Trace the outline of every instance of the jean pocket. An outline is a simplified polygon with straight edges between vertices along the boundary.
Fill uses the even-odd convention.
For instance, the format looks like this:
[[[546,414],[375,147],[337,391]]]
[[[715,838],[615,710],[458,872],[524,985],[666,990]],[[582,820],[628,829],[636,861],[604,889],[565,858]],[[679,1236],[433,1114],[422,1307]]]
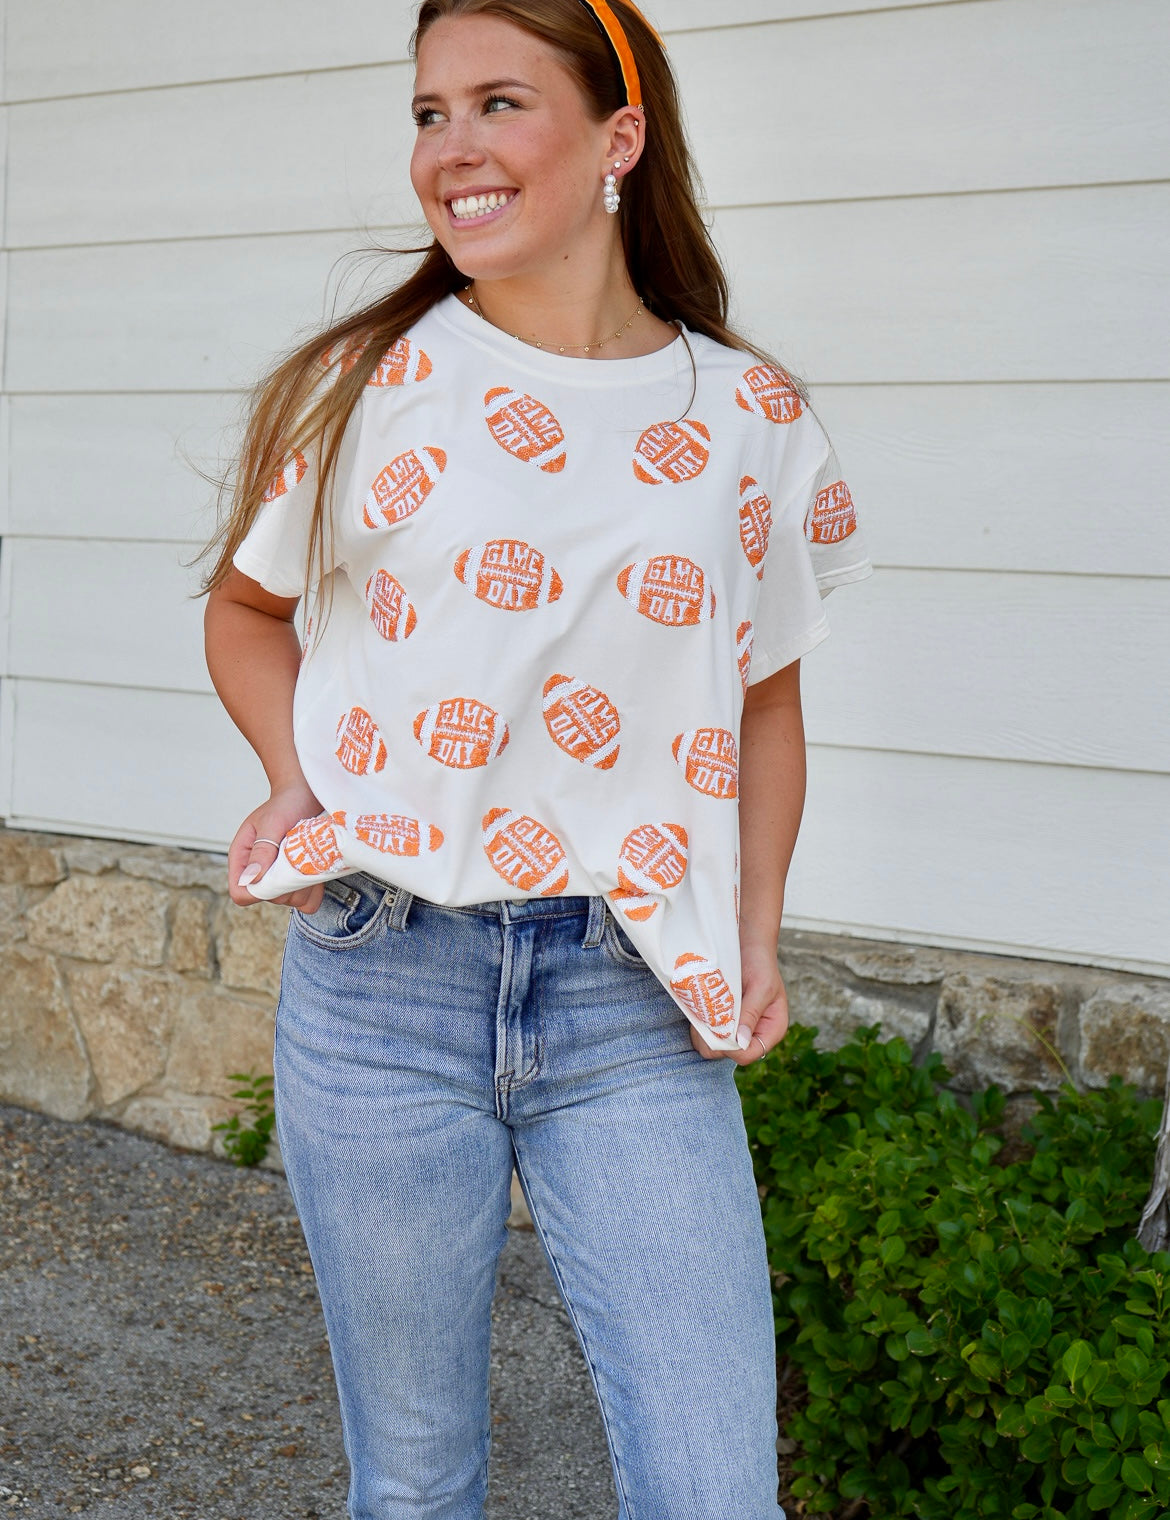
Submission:
[[[296,931],[314,944],[331,949],[345,949],[364,943],[375,935],[383,925],[395,893],[395,888],[362,872],[325,883],[322,903],[311,915],[294,908],[291,917]]]
[[[640,969],[649,969],[646,961],[612,914],[607,911],[602,940],[603,946],[613,959],[622,964],[636,967]]]

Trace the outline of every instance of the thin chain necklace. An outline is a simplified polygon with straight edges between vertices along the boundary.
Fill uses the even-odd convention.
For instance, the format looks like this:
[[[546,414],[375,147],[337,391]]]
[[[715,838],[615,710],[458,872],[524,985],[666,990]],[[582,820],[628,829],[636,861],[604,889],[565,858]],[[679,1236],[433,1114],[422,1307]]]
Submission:
[[[631,326],[644,307],[644,301],[639,297],[638,306],[624,324],[613,334],[588,344],[578,345],[555,345],[531,338],[526,338],[519,334],[509,334],[514,338],[542,350],[547,349],[563,353],[577,351],[589,353],[595,349],[601,351],[607,342],[611,343],[621,338]],[[476,301],[470,283],[463,292],[471,309],[477,313],[483,321],[489,321]]]

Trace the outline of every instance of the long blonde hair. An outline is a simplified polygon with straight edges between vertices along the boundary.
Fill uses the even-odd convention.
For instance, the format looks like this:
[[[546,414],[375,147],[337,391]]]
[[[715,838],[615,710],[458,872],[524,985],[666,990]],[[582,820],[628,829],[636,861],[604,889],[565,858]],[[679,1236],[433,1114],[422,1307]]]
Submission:
[[[318,462],[305,582],[308,588],[325,575],[331,551],[327,500],[347,422],[383,354],[437,303],[468,283],[442,247],[432,239],[416,269],[394,289],[306,340],[273,368],[253,392],[239,459],[220,496],[230,502],[218,532],[203,552],[216,560],[203,581],[204,592],[219,586],[231,572],[233,556],[259,514],[267,488],[297,452]],[[698,177],[683,126],[676,83],[664,48],[639,12],[621,0],[610,0],[628,38],[641,80],[648,122],[644,148],[635,173],[623,182],[619,226],[630,279],[651,312],[771,364],[773,360],[728,326],[728,280],[699,208]],[[617,61],[589,8],[578,0],[422,0],[410,47],[412,59],[427,31],[442,18],[487,14],[504,19],[552,46],[576,81],[589,113],[600,122],[621,108],[626,98]]]

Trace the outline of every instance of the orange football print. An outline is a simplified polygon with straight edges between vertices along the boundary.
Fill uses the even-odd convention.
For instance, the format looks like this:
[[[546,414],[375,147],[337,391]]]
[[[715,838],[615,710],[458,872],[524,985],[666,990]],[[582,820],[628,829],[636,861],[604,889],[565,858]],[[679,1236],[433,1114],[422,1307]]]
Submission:
[[[443,700],[419,713],[414,720],[413,732],[426,753],[440,763],[452,768],[467,769],[485,766],[503,751],[509,740],[508,726],[500,714],[487,704],[473,699],[456,697]]]
[[[485,417],[490,434],[502,448],[519,461],[536,463],[543,472],[553,474],[563,470],[566,462],[565,435],[558,420],[543,403],[526,394],[501,386],[489,390],[485,396]]]
[[[639,480],[649,484],[686,482],[701,474],[709,461],[710,430],[702,423],[688,418],[677,422],[664,422],[645,429],[637,442],[633,463],[634,473]]]
[[[726,1029],[731,1023],[735,1007],[734,995],[722,972],[706,957],[692,953],[681,955],[676,959],[670,983],[671,990],[682,1004],[698,1020],[714,1030]]]
[[[349,373],[359,360],[368,345],[368,341],[359,335],[353,335],[329,346],[320,356],[319,362],[326,371],[337,363],[341,376]]]
[[[454,563],[454,574],[476,597],[499,610],[528,611],[557,600],[562,595],[563,583],[560,576],[540,551],[522,540],[503,538],[472,546],[461,553]]]
[[[806,519],[805,532],[809,541],[817,543],[832,543],[842,540],[851,534],[856,528],[855,508],[848,488],[844,481],[836,481],[818,493]]]
[[[391,387],[424,380],[432,373],[432,364],[426,352],[402,335],[382,356],[366,384],[373,387]]]
[[[387,748],[378,727],[368,712],[360,706],[353,706],[338,722],[336,736],[338,743],[337,758],[346,769],[357,775],[382,771],[387,759]]]
[[[736,739],[729,730],[717,727],[707,727],[680,733],[673,741],[672,750],[688,784],[698,791],[713,798],[732,799],[737,798],[738,754]]]
[[[736,633],[736,658],[745,695],[749,678],[753,641],[753,624],[749,621],[744,621],[738,627]]]
[[[353,833],[358,840],[386,854],[416,857],[425,851],[435,851],[442,845],[444,838],[442,831],[433,825],[409,816],[390,814],[362,814],[355,820]]]
[[[799,393],[790,378],[781,370],[772,366],[760,364],[745,372],[736,394],[736,402],[744,410],[778,424],[789,424],[802,415],[802,403]]]
[[[363,508],[363,521],[368,528],[392,527],[414,514],[433,490],[446,466],[447,456],[442,449],[427,446],[419,453],[414,450],[406,450],[383,468],[373,482]]]
[[[336,836],[336,827],[345,825],[346,816],[343,811],[332,814],[323,813],[315,817],[300,821],[285,837],[282,843],[283,853],[291,866],[303,875],[319,875],[342,864],[343,855]]]
[[[609,890],[608,896],[611,902],[626,918],[636,921],[644,921],[653,916],[659,905],[657,899],[640,892],[621,887]]]
[[[681,882],[687,871],[689,842],[687,830],[680,824],[665,822],[658,825],[647,823],[629,831],[619,851],[618,883],[629,891],[646,893],[669,890]]]
[[[772,522],[772,505],[769,497],[751,476],[745,475],[739,482],[739,532],[741,545],[749,562],[756,570],[757,578],[762,579],[764,559],[767,551]]]
[[[715,595],[700,566],[684,556],[662,555],[625,566],[618,574],[616,584],[624,599],[645,617],[667,626],[693,626],[713,617],[715,609]]]
[[[267,503],[275,500],[294,488],[304,477],[307,471],[307,462],[303,454],[296,452],[286,463],[282,471],[274,477],[263,493],[262,502]]]
[[[554,674],[545,683],[543,689],[543,716],[549,735],[562,750],[576,760],[603,770],[611,769],[619,755],[620,718],[616,708],[604,692],[584,681],[561,674]]]
[[[504,881],[521,891],[541,895],[551,895],[564,891],[569,878],[564,849],[554,833],[532,817],[502,807],[490,810],[482,819],[484,851],[493,868]]]
[[[365,598],[371,620],[378,633],[386,640],[399,641],[408,638],[416,626],[417,620],[415,609],[408,599],[401,583],[385,569],[379,569],[365,583]]]

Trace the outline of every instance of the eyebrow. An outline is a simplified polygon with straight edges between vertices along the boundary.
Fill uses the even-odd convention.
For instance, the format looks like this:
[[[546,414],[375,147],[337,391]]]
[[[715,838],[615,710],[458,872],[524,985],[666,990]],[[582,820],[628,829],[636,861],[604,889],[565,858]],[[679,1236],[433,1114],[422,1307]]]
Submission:
[[[539,93],[534,86],[523,81],[515,79],[500,79],[481,83],[473,87],[470,93],[477,95],[483,95],[505,88],[526,90],[535,93]],[[412,106],[416,107],[421,104],[441,100],[441,96],[434,93],[429,94],[417,94],[412,101]]]

